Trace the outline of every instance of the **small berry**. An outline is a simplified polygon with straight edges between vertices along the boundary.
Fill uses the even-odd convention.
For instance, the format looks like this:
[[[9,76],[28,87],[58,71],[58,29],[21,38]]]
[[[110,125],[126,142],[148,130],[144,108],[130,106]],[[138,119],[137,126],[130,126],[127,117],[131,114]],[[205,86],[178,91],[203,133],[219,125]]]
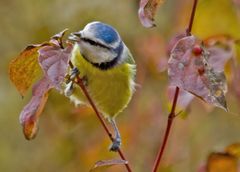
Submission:
[[[202,67],[198,69],[198,71],[199,75],[203,75],[205,71],[206,70]]]
[[[197,56],[201,55],[203,51],[201,47],[201,46],[196,44],[193,48],[192,50],[193,54]]]

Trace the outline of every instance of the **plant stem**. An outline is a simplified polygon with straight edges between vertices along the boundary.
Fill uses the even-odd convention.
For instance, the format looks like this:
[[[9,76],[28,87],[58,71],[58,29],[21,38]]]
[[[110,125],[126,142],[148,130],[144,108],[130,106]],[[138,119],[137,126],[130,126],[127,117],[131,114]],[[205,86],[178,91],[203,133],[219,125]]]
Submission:
[[[198,1],[199,0],[194,0],[194,1],[193,5],[190,19],[188,27],[186,30],[186,33],[189,37],[191,34],[191,32],[192,28],[195,15],[197,5]]]
[[[156,159],[154,164],[152,172],[157,172],[158,167],[161,161],[161,159],[163,155],[167,141],[169,137],[169,135],[171,128],[173,120],[175,116],[175,111],[177,103],[177,101],[179,93],[179,87],[176,87],[174,98],[172,105],[172,108],[170,113],[168,117],[168,119],[167,128],[166,128],[164,137],[162,145],[161,145]]]
[[[173,121],[176,116],[176,112],[175,111],[177,103],[177,101],[179,94],[179,87],[176,87],[175,93],[174,97],[170,114],[168,116],[168,121],[164,136],[162,146],[161,144],[153,167],[152,172],[157,172],[159,166],[165,149],[169,136]],[[186,30],[186,35],[189,36],[191,35],[191,32],[193,24],[195,14],[198,1],[199,0],[194,0],[194,2],[192,8],[191,14],[188,27]]]
[[[97,116],[97,117],[102,125],[105,131],[108,135],[111,141],[114,141],[114,139],[111,133],[103,119],[101,114],[97,108],[95,104],[89,94],[84,84],[83,83],[82,79],[77,75],[77,76],[76,80],[77,79],[76,83],[79,85],[89,102]],[[118,151],[117,151],[122,160],[123,160],[127,161],[123,153],[119,147]],[[125,166],[128,172],[132,172],[131,167],[130,169],[129,163],[126,163]],[[71,61],[69,61],[69,64],[72,69],[74,67]]]

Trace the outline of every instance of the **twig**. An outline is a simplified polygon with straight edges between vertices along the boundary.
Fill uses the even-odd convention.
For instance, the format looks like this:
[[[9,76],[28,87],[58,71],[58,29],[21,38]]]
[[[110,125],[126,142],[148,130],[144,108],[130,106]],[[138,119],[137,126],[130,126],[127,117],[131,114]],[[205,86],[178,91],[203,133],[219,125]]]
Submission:
[[[152,172],[157,172],[158,167],[161,161],[161,159],[163,155],[165,148],[169,135],[171,128],[173,120],[176,116],[175,114],[176,104],[177,106],[177,101],[179,93],[179,87],[176,87],[174,98],[172,105],[172,108],[170,113],[168,117],[168,121],[167,126],[165,133],[164,138],[162,145],[161,145],[156,159],[154,164]]]
[[[176,116],[175,109],[176,109],[177,101],[179,94],[179,87],[176,87],[175,93],[172,105],[172,108],[170,114],[168,116],[168,121],[164,136],[162,146],[161,144],[153,167],[152,172],[157,172],[159,166],[165,149],[169,136],[173,121]],[[188,27],[186,30],[186,35],[190,36],[193,24],[195,14],[198,1],[199,0],[194,0],[194,1],[193,5],[190,19]]]
[[[114,139],[110,131],[107,127],[107,126],[102,117],[102,116],[98,110],[95,104],[89,94],[84,84],[83,83],[82,79],[77,75],[77,80],[76,82],[82,90],[89,102],[96,114],[98,118],[104,129],[108,135],[111,141],[114,141]],[[122,160],[123,160],[127,161],[123,153],[119,147],[118,151],[117,151]],[[128,163],[125,164],[125,165],[128,172],[132,172],[132,171]],[[69,61],[69,64],[72,69],[74,67],[71,61]]]
[[[195,15],[197,5],[198,1],[199,0],[194,0],[194,1],[193,5],[190,19],[188,27],[186,30],[186,33],[188,36],[192,34],[191,33],[192,28]]]

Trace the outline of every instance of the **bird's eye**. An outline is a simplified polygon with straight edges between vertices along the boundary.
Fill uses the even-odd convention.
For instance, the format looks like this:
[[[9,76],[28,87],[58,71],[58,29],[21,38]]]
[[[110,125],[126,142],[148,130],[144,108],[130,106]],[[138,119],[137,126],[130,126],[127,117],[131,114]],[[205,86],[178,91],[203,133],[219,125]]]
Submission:
[[[90,39],[86,38],[82,38],[80,39],[94,46],[97,46],[110,50],[111,48],[98,42],[96,42]]]

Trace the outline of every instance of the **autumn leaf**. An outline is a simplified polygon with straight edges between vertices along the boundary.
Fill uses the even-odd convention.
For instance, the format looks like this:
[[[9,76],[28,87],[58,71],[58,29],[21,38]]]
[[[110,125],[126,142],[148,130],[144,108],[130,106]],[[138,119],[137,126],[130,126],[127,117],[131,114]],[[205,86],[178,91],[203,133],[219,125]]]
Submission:
[[[32,97],[30,101],[23,109],[20,115],[20,122],[23,127],[23,131],[25,136],[25,138],[29,140],[34,138],[36,135],[38,128],[38,121],[39,117],[42,112],[46,102],[48,98],[48,93],[49,91],[53,86],[49,80],[45,77],[33,86],[32,91]]]
[[[181,89],[179,92],[178,101],[178,106],[183,109],[186,109],[189,105],[192,100],[193,100],[194,97],[195,96],[186,91]],[[176,88],[177,87],[168,87],[168,96],[169,100],[173,101],[174,96]]]
[[[70,55],[72,48],[71,46],[66,47],[68,48],[63,49],[60,47],[55,45],[53,46],[48,46],[44,47],[39,50],[39,61],[40,65],[43,70],[45,75],[52,83],[55,87],[56,89],[61,90],[61,83],[63,82],[66,72],[68,66],[69,58],[70,60]]]
[[[227,106],[225,98],[225,95],[227,91],[226,79],[223,71],[215,70],[209,62],[209,58],[211,58],[211,56],[205,48],[201,46],[199,41],[193,36],[188,36],[179,40],[171,52],[170,58],[168,62],[169,66],[168,74],[170,79],[170,86],[176,86],[189,92],[200,98],[206,102],[222,108],[227,111]]]
[[[66,33],[68,30],[69,29],[65,29],[60,32],[56,34],[51,37],[50,42],[51,43],[55,44],[57,46],[61,47],[63,50],[63,38]]]
[[[128,163],[126,160],[116,159],[112,159],[110,160],[103,160],[96,162],[92,169],[90,170],[91,172],[99,170],[104,168],[108,168],[112,166],[119,165],[124,165]]]
[[[234,40],[230,37],[226,35],[216,35],[218,36],[211,37],[204,41],[204,43],[207,49],[211,56],[209,58],[209,62],[214,69],[214,70],[219,71],[224,71],[225,64],[226,64],[228,60],[234,57]]]
[[[240,158],[240,143],[234,143],[230,145],[225,148],[225,152],[226,152],[231,155],[237,157],[235,158]]]
[[[9,75],[11,80],[17,88],[21,95],[23,96],[25,95],[27,90],[31,87],[34,81],[39,77],[41,73],[41,69],[38,63],[38,50],[42,47],[49,45],[49,43],[44,43],[42,44],[30,45],[25,48],[19,55],[10,62],[9,69]]]
[[[139,17],[140,21],[144,27],[148,27],[147,28],[156,26],[154,22],[154,17],[158,8],[159,7],[162,2],[163,4],[163,0],[141,0],[140,2],[140,6],[138,12]]]
[[[238,170],[238,163],[237,158],[227,153],[211,153],[209,157],[208,156],[207,167],[207,172],[237,172]]]
[[[71,44],[67,44],[67,48],[64,48],[62,40],[65,33],[66,29],[61,32],[53,36],[49,42],[41,44],[28,46],[24,51],[11,62],[9,68],[9,72],[10,78],[16,86],[22,95],[24,95],[29,87],[30,87],[39,75],[42,67],[44,74],[43,78],[34,85],[32,89],[32,97],[30,101],[23,109],[20,115],[20,123],[22,124],[25,137],[29,140],[35,138],[38,128],[38,121],[39,117],[42,112],[48,97],[48,93],[51,88],[55,88],[61,91],[61,84],[64,79],[68,65],[70,55],[72,48]]]
[[[179,33],[177,34],[171,38],[167,45],[167,54],[170,56],[172,50],[178,41],[183,38],[187,36],[187,34],[185,33]]]

